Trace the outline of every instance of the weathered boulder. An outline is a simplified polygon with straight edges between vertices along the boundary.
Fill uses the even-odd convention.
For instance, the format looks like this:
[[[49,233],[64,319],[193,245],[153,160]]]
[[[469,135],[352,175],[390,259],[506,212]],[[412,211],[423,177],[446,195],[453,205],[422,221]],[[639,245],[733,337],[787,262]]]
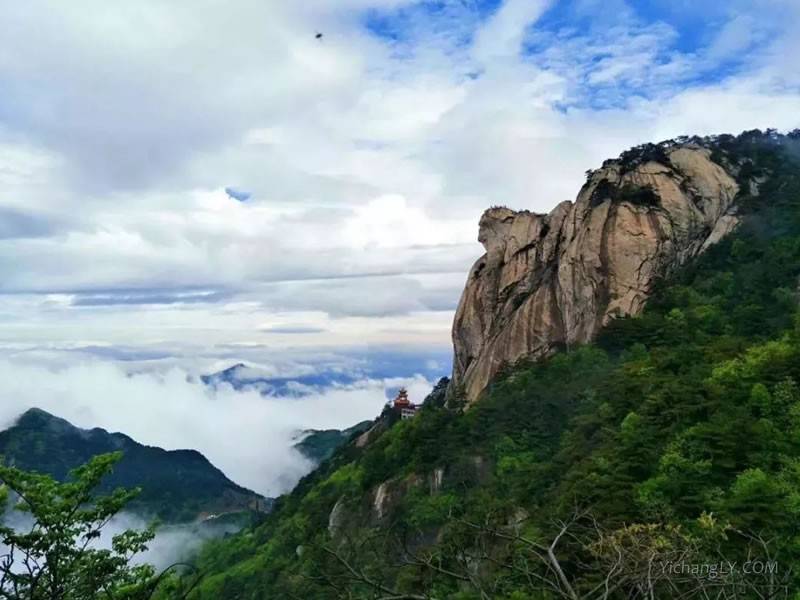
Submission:
[[[562,202],[547,215],[501,208],[489,208],[481,218],[478,239],[487,251],[472,267],[455,316],[452,333],[455,352],[451,393],[463,393],[468,403],[474,401],[503,366],[523,358],[543,356],[555,349],[589,341],[612,317],[637,314],[643,309],[656,279],[665,275],[722,238],[738,224],[733,202],[739,187],[734,179],[722,166],[712,161],[710,150],[692,143],[662,148],[655,155],[609,161],[589,175],[575,202]]]

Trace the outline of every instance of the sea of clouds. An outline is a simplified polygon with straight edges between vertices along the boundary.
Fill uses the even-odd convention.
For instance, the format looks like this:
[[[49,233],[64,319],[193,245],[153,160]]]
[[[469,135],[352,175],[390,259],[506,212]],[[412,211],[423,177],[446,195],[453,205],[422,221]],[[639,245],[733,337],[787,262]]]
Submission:
[[[82,428],[98,427],[127,434],[140,443],[171,449],[197,449],[234,481],[267,496],[276,496],[288,490],[314,466],[294,448],[298,432],[307,429],[344,428],[379,415],[391,391],[402,385],[408,387],[412,398],[421,401],[430,390],[433,383],[421,375],[396,378],[366,378],[344,384],[333,384],[298,397],[264,396],[254,389],[236,390],[228,384],[208,386],[195,374],[176,366],[164,371],[130,372],[125,365],[111,361],[89,360],[70,365],[39,365],[0,358],[0,381],[4,381],[0,406],[0,428],[7,428],[28,408],[37,407],[63,418]]]

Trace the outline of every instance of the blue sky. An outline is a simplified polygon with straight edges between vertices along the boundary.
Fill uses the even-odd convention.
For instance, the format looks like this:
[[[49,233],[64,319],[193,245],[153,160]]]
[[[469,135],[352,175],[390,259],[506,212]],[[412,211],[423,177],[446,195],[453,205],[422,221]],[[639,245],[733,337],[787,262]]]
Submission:
[[[800,126],[799,7],[797,0],[702,2],[683,0],[491,0],[246,0],[198,5],[194,1],[110,3],[103,0],[0,2],[0,367],[8,373],[28,372],[46,387],[72,386],[64,397],[93,399],[71,406],[75,415],[104,415],[103,427],[149,432],[130,389],[130,373],[150,373],[146,389],[155,391],[176,368],[176,382],[244,361],[282,378],[330,362],[351,366],[354,356],[380,357],[380,373],[366,373],[355,391],[358,409],[341,417],[357,420],[381,403],[391,370],[410,377],[415,354],[425,378],[449,365],[437,358],[449,352],[451,319],[470,266],[484,251],[476,241],[478,217],[487,206],[498,204],[543,212],[576,194],[588,170],[635,144],[678,136]],[[109,395],[132,399],[130,410],[103,412],[101,404]],[[205,391],[175,383],[176,392],[202,405]],[[92,375],[98,369],[107,387],[100,393]],[[346,405],[347,390],[337,389],[337,401]]]
[[[570,46],[575,52],[565,60],[588,61],[584,74],[565,106],[625,109],[632,97],[654,98],[663,93],[663,84],[687,87],[717,84],[751,66],[751,53],[763,51],[775,39],[789,35],[796,18],[796,8],[787,2],[669,2],[662,0],[623,1],[567,0],[556,2],[534,2],[516,2],[539,7],[538,18],[525,24],[519,50],[520,59],[557,70],[557,64],[547,57],[561,46]],[[413,54],[415,48],[432,43],[447,44],[454,54],[469,52],[477,33],[509,5],[498,0],[446,1],[405,2],[399,6],[375,8],[364,12],[363,23],[370,33],[403,50],[406,56]],[[619,77],[601,83],[592,81],[591,70],[629,50],[631,58],[647,53],[649,66],[686,65],[671,76],[649,81]]]

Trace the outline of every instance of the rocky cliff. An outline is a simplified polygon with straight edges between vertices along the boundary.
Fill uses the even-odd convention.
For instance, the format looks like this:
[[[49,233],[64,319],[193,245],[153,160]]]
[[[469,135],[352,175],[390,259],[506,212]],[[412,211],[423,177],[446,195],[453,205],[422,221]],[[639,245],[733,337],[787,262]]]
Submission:
[[[451,392],[463,392],[468,402],[475,400],[499,369],[521,358],[543,356],[556,349],[588,341],[612,318],[641,312],[655,281],[710,246],[734,228],[738,222],[734,200],[739,189],[731,171],[713,161],[711,149],[695,143],[647,145],[628,152],[590,173],[575,202],[564,201],[546,215],[500,208],[489,208],[481,218],[478,238],[487,251],[472,267],[452,325],[455,354]]]

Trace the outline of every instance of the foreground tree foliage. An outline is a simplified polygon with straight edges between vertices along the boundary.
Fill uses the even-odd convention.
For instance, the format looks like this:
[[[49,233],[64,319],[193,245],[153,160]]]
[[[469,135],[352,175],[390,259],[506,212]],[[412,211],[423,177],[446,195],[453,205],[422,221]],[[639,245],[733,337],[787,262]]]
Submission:
[[[387,529],[355,539],[343,534],[322,548],[319,573],[308,576],[308,593],[321,597],[432,600],[439,598],[481,599],[508,598],[516,600],[535,598],[586,600],[674,598],[718,599],[749,598],[788,599],[793,575],[791,569],[781,569],[768,540],[720,526],[707,514],[703,530],[691,533],[676,525],[636,524],[607,532],[589,512],[575,511],[567,521],[557,521],[550,537],[546,539],[527,528],[524,522],[473,522],[458,518],[447,523],[448,536],[434,546],[422,547],[413,539]],[[723,553],[720,542],[730,536],[741,537],[747,548],[747,561],[739,563]],[[401,584],[406,576],[425,583],[416,592],[404,591]],[[391,565],[377,567],[388,555],[393,557]]]
[[[95,496],[97,487],[121,457],[120,453],[97,455],[86,464],[74,470],[67,482],[61,483],[46,475],[22,471],[13,467],[0,465],[0,480],[3,484],[3,506],[14,505],[5,511],[0,533],[3,547],[0,559],[0,598],[12,600],[142,600],[150,597],[168,577],[168,572],[157,575],[151,565],[132,565],[133,557],[144,550],[155,535],[152,527],[142,531],[128,530],[113,536],[109,548],[100,548],[98,543],[107,524],[139,491],[119,489],[106,496]]]

